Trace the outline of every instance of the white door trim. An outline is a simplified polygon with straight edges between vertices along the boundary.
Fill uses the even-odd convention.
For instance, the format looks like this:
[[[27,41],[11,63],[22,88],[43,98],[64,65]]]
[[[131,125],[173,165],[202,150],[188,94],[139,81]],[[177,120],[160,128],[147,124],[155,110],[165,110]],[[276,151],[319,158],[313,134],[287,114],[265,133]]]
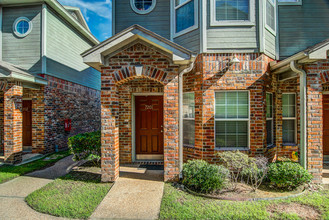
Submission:
[[[164,93],[132,93],[131,99],[132,98],[131,102],[132,104],[132,125],[131,123],[132,129],[131,127],[132,133],[132,162],[136,162],[136,139],[135,122],[135,116],[136,118],[135,111],[136,113],[135,107],[136,109],[135,102],[135,97],[138,96],[164,96]]]

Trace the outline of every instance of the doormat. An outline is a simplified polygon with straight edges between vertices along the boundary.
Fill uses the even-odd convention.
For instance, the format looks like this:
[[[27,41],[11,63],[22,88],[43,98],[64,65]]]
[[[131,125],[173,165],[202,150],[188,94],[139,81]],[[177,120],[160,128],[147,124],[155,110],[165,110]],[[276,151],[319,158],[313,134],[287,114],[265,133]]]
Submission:
[[[164,165],[141,165],[138,167],[142,168],[146,168],[148,170],[164,170]]]

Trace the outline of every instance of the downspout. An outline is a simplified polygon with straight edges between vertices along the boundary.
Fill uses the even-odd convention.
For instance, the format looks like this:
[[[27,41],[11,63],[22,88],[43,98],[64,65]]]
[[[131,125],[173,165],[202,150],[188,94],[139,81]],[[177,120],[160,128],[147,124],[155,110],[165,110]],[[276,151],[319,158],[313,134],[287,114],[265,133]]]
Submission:
[[[307,156],[306,152],[307,144],[307,97],[307,76],[306,72],[302,69],[298,69],[296,66],[297,62],[295,61],[291,61],[290,63],[290,67],[292,71],[298,74],[300,78],[300,107],[301,105],[300,114],[301,121],[300,128],[301,126],[300,143],[300,163],[302,167],[306,169]]]
[[[194,60],[188,67],[182,70],[179,74],[179,174],[180,172],[179,176],[180,180],[182,178],[183,162],[183,78],[184,74],[185,74],[193,70],[194,66]]]

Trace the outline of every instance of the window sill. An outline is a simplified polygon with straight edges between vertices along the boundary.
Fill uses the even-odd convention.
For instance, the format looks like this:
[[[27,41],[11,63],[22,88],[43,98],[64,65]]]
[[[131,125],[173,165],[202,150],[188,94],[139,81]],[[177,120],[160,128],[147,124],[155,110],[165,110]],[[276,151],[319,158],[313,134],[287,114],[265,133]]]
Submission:
[[[283,143],[282,146],[292,146],[290,147],[298,146],[298,144],[294,143]]]
[[[215,147],[215,150],[218,151],[238,151],[236,150],[243,151],[248,151],[251,149],[247,148],[243,148],[231,147],[223,147],[221,148]]]
[[[173,34],[173,38],[176,38],[188,33],[189,33],[199,28],[198,25],[193,25],[195,26],[192,26],[177,33],[175,33]]]
[[[183,147],[188,148],[195,148],[195,145],[191,145],[183,144]]]
[[[255,22],[249,21],[212,21],[210,24],[211,27],[224,26],[256,26]]]
[[[277,36],[276,31],[274,31],[271,27],[266,24],[265,25],[266,30],[270,32],[273,36],[276,36],[276,34]]]
[[[267,149],[271,149],[276,148],[276,145],[272,144],[271,144],[267,146]]]

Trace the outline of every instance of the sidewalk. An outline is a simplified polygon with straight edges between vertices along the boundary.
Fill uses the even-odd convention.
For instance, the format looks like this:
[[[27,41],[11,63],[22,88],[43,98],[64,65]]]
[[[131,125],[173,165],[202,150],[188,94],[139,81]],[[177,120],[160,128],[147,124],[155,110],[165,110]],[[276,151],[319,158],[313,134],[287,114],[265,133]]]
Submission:
[[[91,219],[158,219],[163,192],[164,185],[163,178],[163,171],[159,171],[147,170],[142,168],[120,167],[120,177],[113,187],[98,207],[91,217]]]
[[[51,182],[55,179],[68,173],[72,167],[74,167],[77,163],[72,160],[72,155],[59,161],[53,166],[43,170],[31,173],[26,176],[22,176],[0,185],[0,213],[1,219],[27,219],[31,220],[56,219],[63,219],[44,214],[38,213],[28,206],[24,200],[26,196],[27,196],[34,191],[46,185]]]

